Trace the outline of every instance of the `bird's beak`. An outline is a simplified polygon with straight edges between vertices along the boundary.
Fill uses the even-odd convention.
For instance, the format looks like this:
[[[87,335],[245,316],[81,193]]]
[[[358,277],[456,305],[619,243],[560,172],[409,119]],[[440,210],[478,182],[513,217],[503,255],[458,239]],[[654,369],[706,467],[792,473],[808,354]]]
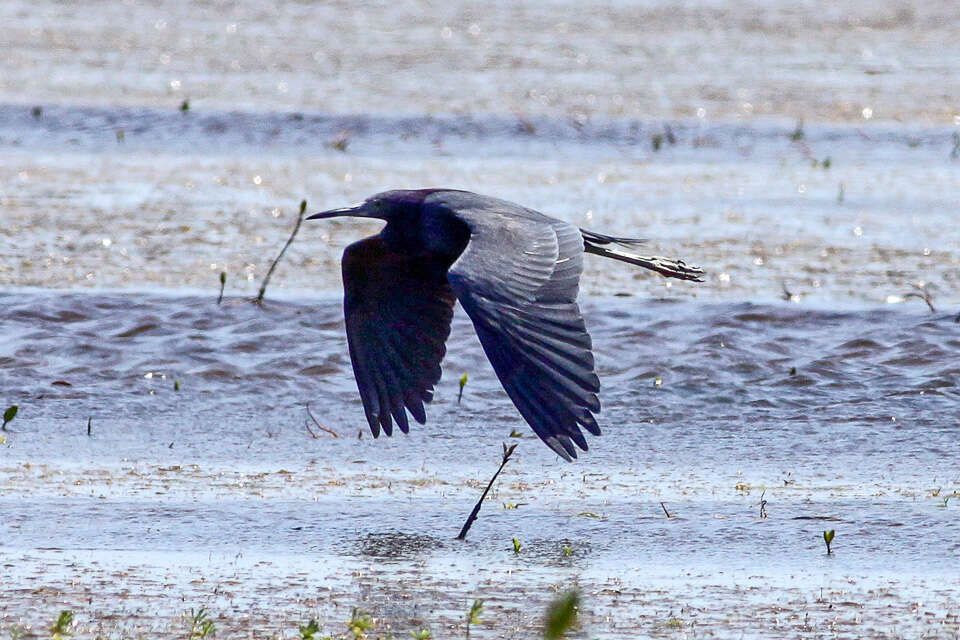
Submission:
[[[322,219],[345,216],[354,217],[371,217],[367,212],[365,208],[366,203],[360,203],[348,207],[344,207],[313,214],[307,217],[308,220],[317,219]]]

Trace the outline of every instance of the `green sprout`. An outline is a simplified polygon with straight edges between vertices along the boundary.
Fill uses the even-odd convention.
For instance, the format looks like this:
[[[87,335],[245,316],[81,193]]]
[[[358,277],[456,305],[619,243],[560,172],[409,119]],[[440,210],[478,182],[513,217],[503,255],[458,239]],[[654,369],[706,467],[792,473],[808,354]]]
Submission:
[[[366,640],[367,636],[366,632],[373,628],[374,624],[370,617],[355,607],[352,612],[350,621],[347,622],[348,631],[354,636],[354,640]]]
[[[190,629],[189,636],[190,640],[201,639],[215,635],[215,624],[209,617],[207,610],[202,606],[199,610],[195,611],[191,608],[189,615],[187,617],[190,624]]]
[[[576,623],[580,597],[576,590],[570,590],[557,597],[547,608],[544,632],[544,639],[549,640],[555,640],[563,637]]]
[[[73,635],[69,630],[73,623],[73,612],[68,610],[63,610],[59,615],[51,630],[51,640],[61,640],[63,637]]]
[[[298,629],[302,640],[313,640],[314,635],[319,631],[319,625],[316,618],[312,618],[306,625],[298,625]]]
[[[220,290],[218,299],[217,304],[220,305],[222,301],[223,297],[224,291],[227,275],[225,271],[222,271],[219,276],[220,284]]]
[[[461,401],[463,393],[464,388],[467,383],[468,379],[468,374],[464,373],[459,380],[459,391],[457,401],[458,406]]]
[[[13,420],[16,416],[18,412],[18,405],[12,405],[6,409],[3,415],[3,420],[2,427],[0,427],[3,431],[6,431],[6,425]]]
[[[484,599],[475,599],[471,607],[467,617],[468,630],[470,624],[478,625],[482,623],[479,616],[482,614]]]
[[[520,542],[517,538],[512,538],[513,550],[515,554],[519,554],[521,550],[522,546]]]
[[[565,557],[572,557],[574,553],[572,547],[568,545],[564,545],[562,549]]]
[[[823,538],[825,542],[827,551],[827,555],[831,555],[831,544],[835,536],[835,530],[832,529],[828,531],[823,531]]]
[[[422,629],[416,632],[412,631],[411,630],[410,635],[413,640],[432,640],[432,633],[426,629]]]
[[[514,438],[521,438],[523,437],[522,433],[516,430],[517,429],[512,429],[510,435],[509,433],[509,437]]]

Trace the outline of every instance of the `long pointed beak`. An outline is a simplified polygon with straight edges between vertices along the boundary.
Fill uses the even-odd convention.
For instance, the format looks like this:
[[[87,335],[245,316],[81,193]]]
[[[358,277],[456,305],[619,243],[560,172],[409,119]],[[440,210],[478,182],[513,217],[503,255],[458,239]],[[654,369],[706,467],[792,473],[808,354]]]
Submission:
[[[358,217],[371,217],[364,211],[364,203],[360,203],[352,206],[339,208],[313,214],[307,217],[307,220],[318,219],[322,219],[345,216]]]

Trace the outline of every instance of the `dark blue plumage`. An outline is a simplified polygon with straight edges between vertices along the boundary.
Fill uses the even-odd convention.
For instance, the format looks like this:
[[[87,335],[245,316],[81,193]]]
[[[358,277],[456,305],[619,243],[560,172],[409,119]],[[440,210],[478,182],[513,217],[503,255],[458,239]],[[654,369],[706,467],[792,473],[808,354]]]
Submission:
[[[568,461],[589,447],[580,428],[601,435],[594,414],[600,412],[599,388],[589,336],[576,301],[584,251],[646,267],[670,277],[699,281],[702,270],[666,258],[637,256],[610,245],[630,246],[643,241],[607,236],[583,230],[520,205],[464,191],[440,189],[390,191],[373,196],[357,206],[315,214],[311,219],[345,216],[377,218],[388,222],[379,234],[348,246],[343,257],[346,326],[351,358],[366,416],[375,437],[382,430],[391,436],[394,421],[404,433],[408,431],[407,411],[421,424],[425,421],[424,403],[429,402],[438,379],[455,300],[459,301],[473,322],[485,352],[503,386],[525,420],[548,446]]]

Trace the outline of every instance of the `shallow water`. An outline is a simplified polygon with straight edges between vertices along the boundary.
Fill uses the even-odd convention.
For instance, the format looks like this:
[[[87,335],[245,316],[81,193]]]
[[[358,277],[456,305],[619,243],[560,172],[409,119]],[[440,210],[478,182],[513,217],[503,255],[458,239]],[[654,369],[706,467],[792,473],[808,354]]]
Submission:
[[[8,621],[33,622],[59,607],[76,606],[94,627],[108,610],[130,631],[175,635],[189,606],[207,606],[224,627],[268,632],[316,614],[335,630],[353,606],[365,607],[397,633],[423,626],[454,631],[474,597],[488,598],[489,637],[528,637],[555,584],[578,585],[585,593],[584,628],[591,637],[667,633],[680,619],[686,632],[728,637],[764,633],[821,634],[833,628],[878,637],[891,633],[956,634],[960,535],[952,497],[960,490],[957,431],[960,329],[949,315],[884,310],[818,311],[791,303],[766,305],[594,297],[584,304],[603,384],[603,434],[574,466],[562,462],[524,427],[484,359],[468,320],[458,313],[435,403],[410,435],[372,440],[366,432],[346,353],[338,298],[275,300],[262,309],[244,300],[123,293],[57,293],[23,290],[0,297],[5,313],[0,385],[21,406],[0,465]],[[520,444],[465,544],[452,540],[498,459],[502,440]],[[306,402],[322,424],[341,435],[308,434]],[[825,556],[821,532],[835,528],[834,556]],[[470,373],[462,404],[456,405],[457,377]]]
[[[79,637],[186,637],[188,611],[206,607],[222,637],[299,637],[295,625],[316,616],[327,634],[341,634],[355,606],[375,616],[378,633],[398,637],[428,627],[438,639],[464,636],[464,617],[476,597],[487,602],[474,638],[538,638],[542,612],[556,591],[576,586],[583,592],[580,638],[960,637],[960,439],[960,268],[957,11],[947,2],[834,3],[612,2],[590,6],[501,2],[478,11],[460,4],[222,3],[116,0],[87,5],[43,0],[0,3],[0,223],[0,403],[21,406],[0,447],[0,634],[46,633],[60,609],[75,610]],[[705,284],[677,283],[588,257],[580,292],[603,386],[602,435],[575,464],[563,463],[528,431],[495,379],[466,318],[458,311],[435,403],[409,436],[369,438],[348,360],[340,304],[339,260],[343,247],[377,227],[340,219],[305,225],[272,278],[265,309],[249,303],[306,197],[311,211],[348,204],[385,188],[455,186],[504,197],[597,231],[649,238],[649,250],[703,266]],[[500,460],[501,442],[519,444],[465,544],[452,539]],[[457,379],[470,374],[462,404],[456,403]],[[215,305],[221,271],[227,274],[226,299]],[[822,533],[834,529],[833,555],[826,556]],[[924,286],[936,311],[914,296]]]

